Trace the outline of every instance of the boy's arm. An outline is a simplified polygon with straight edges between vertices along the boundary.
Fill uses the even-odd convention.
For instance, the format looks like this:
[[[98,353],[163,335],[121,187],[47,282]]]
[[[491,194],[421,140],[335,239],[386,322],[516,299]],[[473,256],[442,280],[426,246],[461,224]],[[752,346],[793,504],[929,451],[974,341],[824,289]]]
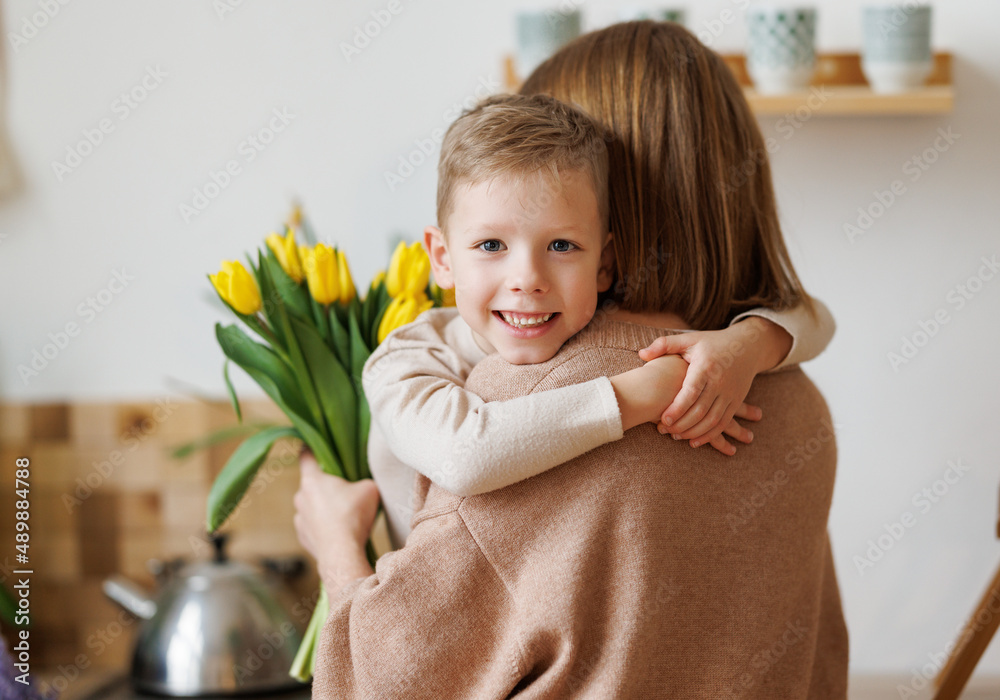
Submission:
[[[752,317],[762,318],[782,328],[791,337],[791,347],[786,354],[770,371],[778,370],[813,359],[823,352],[831,341],[836,329],[835,321],[830,311],[821,300],[813,298],[816,314],[814,318],[803,304],[783,311],[777,311],[763,307],[752,309],[735,317],[729,326]]]
[[[646,361],[670,353],[682,356],[691,366],[677,399],[663,412],[662,421],[676,437],[692,440],[693,447],[710,441],[722,432],[722,427],[730,421],[736,407],[744,401],[754,377],[760,373],[777,370],[812,359],[824,350],[834,334],[835,322],[827,307],[817,299],[813,299],[817,316],[812,316],[803,304],[781,312],[759,307],[738,315],[727,329],[697,332],[661,337],[639,354]]]
[[[612,381],[604,376],[591,381],[501,402],[487,403],[463,387],[470,371],[485,355],[476,345],[468,327],[452,308],[427,311],[413,323],[394,332],[378,347],[364,367],[363,382],[373,420],[378,424],[394,454],[449,492],[464,496],[487,492],[521,481],[623,436],[622,418]],[[545,450],[526,452],[523,446],[529,444],[545,445]]]

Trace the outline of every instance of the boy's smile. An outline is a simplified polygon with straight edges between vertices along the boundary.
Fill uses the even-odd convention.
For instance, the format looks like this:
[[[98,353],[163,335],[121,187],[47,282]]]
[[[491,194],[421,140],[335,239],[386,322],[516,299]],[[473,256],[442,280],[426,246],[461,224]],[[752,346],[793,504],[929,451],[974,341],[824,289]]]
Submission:
[[[453,209],[446,222],[446,234],[429,226],[424,235],[438,285],[455,288],[458,310],[486,351],[498,351],[506,361],[516,364],[540,363],[554,356],[563,343],[588,324],[596,310],[597,294],[610,286],[612,260],[609,235],[603,223],[589,173],[562,170],[557,181],[553,175],[538,173],[518,179],[504,178],[458,187],[455,192]]]

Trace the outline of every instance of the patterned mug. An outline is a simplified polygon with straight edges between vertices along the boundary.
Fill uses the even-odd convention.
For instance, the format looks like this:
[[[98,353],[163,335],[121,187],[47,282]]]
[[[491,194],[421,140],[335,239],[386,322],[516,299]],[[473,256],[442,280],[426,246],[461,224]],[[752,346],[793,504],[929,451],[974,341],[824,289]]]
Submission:
[[[874,92],[883,93],[897,93],[917,88],[923,85],[932,68],[931,37],[931,7],[910,2],[891,5],[866,6],[863,10],[863,38],[862,69]]]
[[[815,69],[815,51],[816,9],[806,7],[768,4],[751,7],[747,12],[748,38],[747,69],[758,91],[763,94],[780,94],[803,90],[808,86]]]

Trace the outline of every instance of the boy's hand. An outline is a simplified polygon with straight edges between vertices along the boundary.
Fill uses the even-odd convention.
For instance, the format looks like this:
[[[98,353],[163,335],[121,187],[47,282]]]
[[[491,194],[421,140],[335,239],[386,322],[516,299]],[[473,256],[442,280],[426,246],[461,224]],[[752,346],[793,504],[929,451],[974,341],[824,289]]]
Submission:
[[[623,431],[647,422],[658,423],[665,406],[673,400],[681,388],[688,370],[687,362],[676,354],[652,359],[641,367],[609,378],[616,393],[622,417]],[[730,456],[735,454],[735,448],[724,438],[722,433],[747,444],[753,439],[752,433],[731,418],[717,436],[705,441],[720,452]],[[735,414],[752,419],[760,410],[743,404]],[[662,434],[668,432],[661,422],[658,426]]]
[[[307,451],[300,456],[301,474],[300,487],[294,498],[295,512],[294,523],[299,541],[315,559],[321,576],[331,592],[353,579],[369,575],[371,571],[365,556],[365,546],[377,514],[380,493],[371,479],[349,482],[339,477],[323,473],[312,454]]]
[[[678,439],[689,439],[694,447],[714,441],[724,433],[730,434],[733,416],[759,421],[762,413],[758,407],[743,404],[756,374],[776,366],[790,349],[791,338],[784,330],[769,321],[753,318],[723,330],[694,332],[661,337],[640,352],[641,359],[648,360],[675,353],[691,364],[681,390],[661,418],[661,425]]]

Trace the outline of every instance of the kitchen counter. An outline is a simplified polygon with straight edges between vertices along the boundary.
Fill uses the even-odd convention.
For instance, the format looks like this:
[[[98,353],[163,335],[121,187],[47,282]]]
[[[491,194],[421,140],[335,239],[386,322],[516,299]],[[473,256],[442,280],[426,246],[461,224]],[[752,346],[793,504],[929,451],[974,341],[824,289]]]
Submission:
[[[119,671],[95,670],[83,674],[66,688],[59,696],[59,700],[151,700],[155,698],[163,700],[162,696],[155,696],[135,692],[126,676]],[[311,696],[311,688],[307,686],[286,692],[251,696],[256,700],[308,700]],[[233,700],[236,696],[201,696],[198,700]],[[53,677],[43,673],[38,676],[44,680]]]

